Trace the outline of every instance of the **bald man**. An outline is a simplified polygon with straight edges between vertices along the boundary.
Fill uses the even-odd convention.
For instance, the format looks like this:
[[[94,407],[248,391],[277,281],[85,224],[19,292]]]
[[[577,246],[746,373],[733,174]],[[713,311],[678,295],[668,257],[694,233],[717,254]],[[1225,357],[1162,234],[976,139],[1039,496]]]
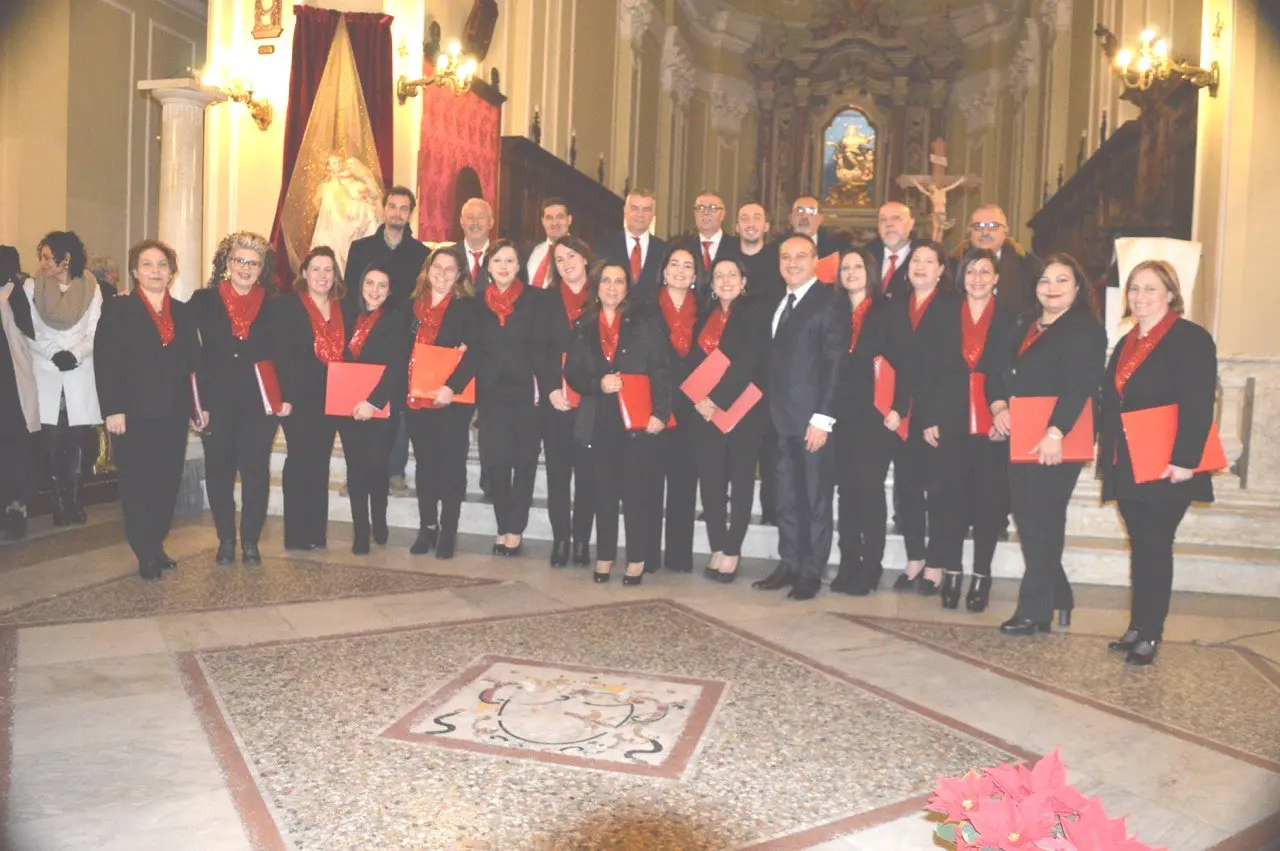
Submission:
[[[913,245],[913,230],[915,222],[910,210],[903,202],[891,201],[879,207],[877,225],[878,237],[863,246],[880,264],[881,280],[876,282],[881,292],[895,299],[905,298],[910,294],[911,288],[907,275],[907,258]]]
[[[953,274],[957,271],[965,251],[972,246],[993,251],[998,259],[998,281],[996,291],[996,301],[1019,313],[1030,306],[1035,298],[1035,288],[1044,267],[1043,262],[1035,255],[1025,249],[1010,237],[1007,216],[998,205],[984,205],[972,211],[968,228],[968,237],[952,250]]]

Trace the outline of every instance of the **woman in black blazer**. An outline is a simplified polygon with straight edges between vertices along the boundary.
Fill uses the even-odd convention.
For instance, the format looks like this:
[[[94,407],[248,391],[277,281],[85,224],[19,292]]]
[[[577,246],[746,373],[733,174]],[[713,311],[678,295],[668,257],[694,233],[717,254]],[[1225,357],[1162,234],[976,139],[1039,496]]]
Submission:
[[[526,286],[518,277],[521,266],[517,249],[510,240],[500,239],[491,244],[483,262],[489,278],[482,300],[482,347],[485,353],[479,369],[477,387],[480,420],[481,462],[486,466],[498,533],[492,550],[495,555],[519,556],[534,489],[540,443],[538,412],[539,396],[544,393],[538,385],[535,370],[544,344],[541,324],[543,291]]]
[[[838,529],[841,567],[830,589],[859,597],[877,589],[882,574],[887,522],[885,484],[890,463],[904,443],[895,432],[886,427],[886,416],[874,406],[875,361],[882,357],[897,375],[891,409],[900,417],[910,410],[910,335],[907,321],[899,322],[894,305],[876,283],[880,280],[879,264],[872,253],[864,249],[846,250],[840,258],[839,285],[848,296],[832,302],[840,323],[851,330],[849,350],[841,358],[835,405],[836,421],[833,434],[839,503]]]
[[[358,296],[352,305],[359,310],[344,317],[347,332],[346,361],[385,366],[381,377],[366,399],[357,404],[350,419],[340,418],[339,425],[347,473],[347,484],[353,523],[353,554],[367,554],[370,549],[370,536],[379,546],[387,543],[388,531],[386,518],[390,475],[390,449],[394,437],[393,420],[373,417],[375,413],[405,394],[410,340],[407,316],[397,308],[385,305],[390,292],[390,270],[383,262],[375,261],[360,272]]]
[[[668,252],[662,267],[662,279],[652,306],[652,313],[662,321],[668,342],[668,355],[671,361],[672,401],[675,425],[666,428],[653,439],[656,454],[651,484],[652,510],[649,514],[649,540],[646,547],[646,572],[656,571],[664,565],[674,572],[689,573],[693,568],[693,538],[697,499],[697,478],[694,448],[695,414],[692,402],[678,388],[692,370],[693,337],[699,314],[698,300],[693,289],[698,266],[692,254],[684,248],[674,248]],[[723,504],[723,492],[716,502]],[[662,545],[665,525],[665,551]]]
[[[689,421],[711,556],[705,574],[708,578],[727,583],[735,580],[753,503],[755,469],[766,427],[767,403],[759,400],[727,434],[711,421],[718,412],[728,410],[760,373],[764,328],[760,311],[746,294],[748,282],[741,263],[733,257],[716,261],[711,270],[712,299],[695,331],[686,372],[691,372],[717,349],[729,360],[729,366],[706,398],[693,406],[696,417]],[[688,398],[677,386],[673,393],[677,399]],[[726,515],[726,492],[730,498]]]
[[[282,421],[288,447],[282,478],[284,505],[284,541],[286,549],[316,550],[326,547],[330,461],[339,418],[325,415],[327,364],[344,358],[346,333],[341,304],[346,291],[332,249],[320,245],[306,254],[294,287],[296,294],[284,295],[275,302],[276,365],[283,401],[291,406],[291,414]]]
[[[1170,603],[1173,569],[1173,547],[1176,531],[1191,502],[1213,502],[1211,473],[1196,473],[1214,416],[1217,363],[1215,342],[1205,329],[1180,317],[1185,309],[1175,269],[1164,261],[1148,261],[1135,266],[1126,283],[1127,315],[1134,315],[1138,323],[1115,348],[1103,381],[1099,457],[1104,501],[1116,500],[1129,535],[1132,590],[1130,623],[1124,635],[1109,647],[1125,653],[1128,664],[1147,665],[1154,661]],[[1171,459],[1160,480],[1137,484],[1120,414],[1171,405],[1177,407],[1177,428]]]
[[[1094,404],[1105,365],[1106,336],[1093,307],[1089,285],[1080,263],[1064,253],[1047,256],[1046,266],[1036,286],[1036,302],[1014,332],[1014,356],[994,391],[989,394],[995,429],[1002,435],[1010,434],[1009,397],[1057,397],[1048,426],[1034,447],[1034,461],[1009,463],[1012,508],[1025,565],[1016,612],[1000,629],[1007,635],[1027,635],[1049,632],[1053,612],[1058,609],[1060,626],[1069,626],[1073,595],[1062,565],[1067,507],[1084,463],[1063,461],[1063,439],[1077,421],[1086,404]]]
[[[107,301],[94,342],[96,388],[108,431],[116,437],[116,459],[127,540],[138,561],[140,577],[150,581],[159,580],[164,569],[175,566],[162,547],[171,525],[184,465],[188,423],[194,419],[192,377],[198,372],[199,348],[195,323],[187,305],[171,298],[168,289],[178,269],[176,252],[158,240],[144,240],[129,251],[129,269],[137,284],[132,295]],[[198,427],[212,422],[209,412],[201,411]]]
[[[623,581],[625,585],[641,584],[650,537],[649,502],[655,435],[660,434],[670,415],[673,390],[668,343],[661,320],[648,305],[631,303],[629,297],[632,287],[629,268],[601,261],[594,265],[591,276],[592,295],[574,330],[566,367],[567,382],[582,398],[575,424],[575,440],[590,448],[595,489],[597,538],[596,582],[607,582],[616,556],[619,503],[624,504],[628,563]],[[622,375],[646,375],[650,383],[652,414],[643,429],[627,430],[616,395],[622,390]]]
[[[409,552],[418,556],[435,550],[436,558],[447,559],[453,557],[461,506],[466,494],[470,426],[474,405],[456,401],[455,396],[463,392],[475,376],[482,355],[480,335],[481,308],[473,290],[465,258],[458,246],[442,246],[433,251],[417,281],[413,295],[412,342],[417,345],[462,349],[461,359],[443,386],[426,399],[408,399],[406,418],[416,461],[416,485],[420,522],[418,535]]]
[[[206,461],[206,488],[219,542],[216,563],[229,564],[235,561],[237,533],[234,491],[237,474],[241,483],[241,515],[239,529],[242,563],[247,566],[260,566],[259,540],[267,512],[270,483],[270,454],[279,423],[276,416],[265,412],[254,368],[255,363],[273,360],[271,313],[266,288],[261,282],[272,280],[273,252],[266,238],[244,230],[224,237],[214,256],[213,271],[205,288],[194,293],[188,303],[202,341],[200,386],[203,402],[212,415],[212,423],[201,433]]]
[[[1017,322],[1016,313],[995,298],[998,263],[993,251],[977,249],[965,253],[957,271],[965,291],[958,308],[942,314],[931,337],[922,339],[919,385],[913,416],[923,429],[924,441],[937,450],[931,467],[930,524],[937,522],[938,562],[945,570],[940,594],[943,608],[957,609],[962,592],[963,578],[962,554],[965,536],[973,529],[973,575],[966,601],[967,610],[981,612],[987,607],[991,583],[991,565],[999,536],[1006,527],[1009,508],[1008,443],[993,427],[976,434],[971,432],[970,400],[971,376],[979,376],[983,382],[982,412],[988,412],[986,382],[996,383],[1007,366]]]
[[[547,295],[540,301],[544,316],[538,321],[544,335],[538,375],[539,385],[546,397],[542,405],[541,422],[548,495],[548,506],[553,535],[550,563],[553,568],[569,565],[571,540],[573,563],[585,566],[590,563],[590,541],[595,509],[588,451],[572,439],[576,409],[563,393],[564,369],[573,327],[585,307],[589,293],[589,269],[594,260],[592,251],[584,241],[572,236],[564,236],[551,245],[552,260]],[[573,492],[571,513],[570,487]]]

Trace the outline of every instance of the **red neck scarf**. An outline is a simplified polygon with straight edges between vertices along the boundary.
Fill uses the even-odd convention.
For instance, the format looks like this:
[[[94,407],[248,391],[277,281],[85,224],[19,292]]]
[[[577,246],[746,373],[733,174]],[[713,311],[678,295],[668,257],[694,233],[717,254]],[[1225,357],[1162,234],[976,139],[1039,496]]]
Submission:
[[[164,294],[160,311],[156,312],[140,285],[134,288],[145,307],[147,314],[154,323],[161,340],[162,347],[166,346],[173,340],[176,333],[171,311],[171,304],[172,300],[168,289]]]
[[[984,350],[994,313],[994,294],[987,302],[978,320],[974,322],[967,300],[961,303],[961,332],[962,354],[971,372],[975,370]]]
[[[563,304],[570,327],[572,327],[579,317],[585,305],[588,293],[588,288],[585,283],[576,295],[569,286],[562,282],[559,287]]]
[[[491,283],[485,290],[485,301],[490,310],[497,315],[501,326],[505,326],[505,321],[513,312],[515,308],[515,303],[523,291],[524,283],[516,278],[508,287],[505,292],[500,291],[496,283]]]
[[[249,292],[243,295],[239,294],[229,280],[224,280],[218,284],[219,294],[229,317],[233,336],[240,340],[246,340],[249,335],[251,326],[257,316],[265,298],[265,289],[260,286],[252,286]]]
[[[348,347],[353,358],[358,358],[367,340],[370,333],[382,314],[381,308],[369,313],[361,315],[357,321],[357,325],[349,342]]]
[[[697,341],[699,346],[705,354],[710,355],[719,345],[724,329],[732,310],[732,303],[725,309],[714,309],[708,317],[699,335]]]
[[[599,336],[602,350],[607,361],[612,364],[615,356],[619,341],[621,318],[621,312],[616,312],[611,323],[606,317],[605,312],[601,310],[598,317]]]
[[[342,361],[345,344],[345,328],[339,305],[334,301],[330,300],[330,319],[326,321],[312,298],[306,292],[298,295],[309,316],[314,336],[314,351],[317,358],[323,362],[329,363]]]
[[[1047,328],[1047,326],[1043,327],[1037,322],[1033,322],[1029,328],[1019,349],[1018,356],[1021,357],[1039,338]]]
[[[452,301],[452,291],[444,296],[437,305],[431,307],[431,294],[429,290],[425,295],[414,301],[414,313],[419,323],[416,335],[416,342],[426,345],[433,345],[437,336],[447,310]]]
[[[917,296],[915,292],[912,292],[909,302],[909,316],[913,331],[917,328],[937,292],[936,286],[922,302],[917,303]]]
[[[663,286],[659,293],[658,302],[669,331],[670,342],[681,358],[686,357],[691,349],[693,327],[697,316],[697,307],[691,292],[687,292],[681,306],[677,308],[670,296],[668,287]]]
[[[1128,381],[1177,320],[1179,315],[1170,309],[1163,318],[1144,336],[1140,336],[1140,329],[1136,325],[1124,338],[1115,375],[1115,386],[1119,397],[1124,398],[1124,389]]]
[[[869,296],[864,298],[860,304],[851,312],[851,342],[848,351],[851,353],[855,350],[864,322],[872,304],[872,300]]]

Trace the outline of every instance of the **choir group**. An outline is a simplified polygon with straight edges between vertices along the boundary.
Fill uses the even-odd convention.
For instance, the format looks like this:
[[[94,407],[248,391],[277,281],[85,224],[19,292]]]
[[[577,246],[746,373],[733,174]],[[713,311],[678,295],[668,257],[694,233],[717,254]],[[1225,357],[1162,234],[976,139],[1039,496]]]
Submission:
[[[1106,362],[1106,339],[1081,265],[1065,254],[1038,260],[1011,240],[999,207],[975,210],[966,242],[950,256],[939,243],[913,238],[911,211],[896,201],[880,208],[878,239],[855,249],[825,230],[817,199],[797,198],[784,236],[771,242],[765,209],[746,203],[730,237],[721,198],[705,192],[694,203],[695,233],[668,243],[650,234],[656,199],[642,190],[625,198],[624,229],[591,246],[571,234],[572,213],[560,198],[542,202],[544,239],[527,248],[491,236],[493,211],[478,198],[462,209],[463,242],[427,249],[409,230],[415,195],[397,185],[384,198],[384,225],[349,247],[345,271],[330,247],[316,246],[302,259],[292,291],[274,293],[273,251],[262,236],[239,231],[220,242],[207,285],[184,304],[168,294],[180,260],[162,241],[143,240],[128,255],[132,292],[105,299],[74,233],[52,232],[39,244],[39,274],[4,273],[0,382],[0,468],[19,471],[27,431],[43,429],[57,524],[81,522],[79,430],[103,421],[114,440],[127,537],[146,580],[175,565],[164,551],[184,464],[188,427],[203,440],[207,491],[219,539],[217,563],[258,566],[277,425],[285,430],[284,546],[295,551],[325,548],[334,435],[341,435],[356,554],[386,543],[389,480],[403,474],[409,442],[414,448],[419,527],[412,554],[454,555],[473,421],[477,425],[483,485],[496,519],[495,555],[521,554],[540,451],[545,460],[554,567],[592,564],[597,583],[610,580],[624,524],[627,586],[660,568],[690,573],[699,495],[711,552],[702,572],[715,582],[734,582],[760,477],[763,520],[778,526],[779,563],[753,586],[808,600],[821,590],[835,530],[841,556],[830,590],[864,596],[880,585],[889,518],[884,484],[893,465],[893,511],[908,565],[893,587],[979,612],[988,607],[993,556],[1012,512],[1026,567],[1015,612],[1001,630],[1027,636],[1069,624],[1074,598],[1062,564],[1068,500],[1096,445],[1105,499],[1118,501],[1130,537],[1133,598],[1130,628],[1113,646],[1133,665],[1153,662],[1170,603],[1174,534],[1191,501],[1213,500],[1204,451],[1212,422],[1217,355],[1210,335],[1184,318],[1177,274],[1163,261],[1141,263],[1123,285],[1135,325]],[[21,508],[20,473],[0,481],[8,508]],[[970,583],[962,588],[964,538],[973,540]],[[1166,418],[1140,431],[1137,416]],[[233,487],[242,485],[239,525]]]

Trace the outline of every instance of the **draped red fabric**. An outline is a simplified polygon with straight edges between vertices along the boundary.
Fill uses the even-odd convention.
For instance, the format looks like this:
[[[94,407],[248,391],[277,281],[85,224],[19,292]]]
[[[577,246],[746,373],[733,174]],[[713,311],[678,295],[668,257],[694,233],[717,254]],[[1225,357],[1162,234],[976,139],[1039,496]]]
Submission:
[[[417,237],[429,241],[449,240],[455,217],[455,191],[457,174],[464,167],[473,168],[480,180],[483,198],[492,205],[496,203],[498,161],[500,156],[499,109],[472,92],[457,96],[441,86],[429,85],[420,90],[423,103],[418,176],[419,219]],[[424,73],[430,75],[434,69],[424,65]]]
[[[379,13],[347,12],[345,17],[352,49],[372,127],[382,173],[384,188],[394,185],[393,128],[393,93],[394,87],[392,63],[393,57],[391,30],[392,16]]]

